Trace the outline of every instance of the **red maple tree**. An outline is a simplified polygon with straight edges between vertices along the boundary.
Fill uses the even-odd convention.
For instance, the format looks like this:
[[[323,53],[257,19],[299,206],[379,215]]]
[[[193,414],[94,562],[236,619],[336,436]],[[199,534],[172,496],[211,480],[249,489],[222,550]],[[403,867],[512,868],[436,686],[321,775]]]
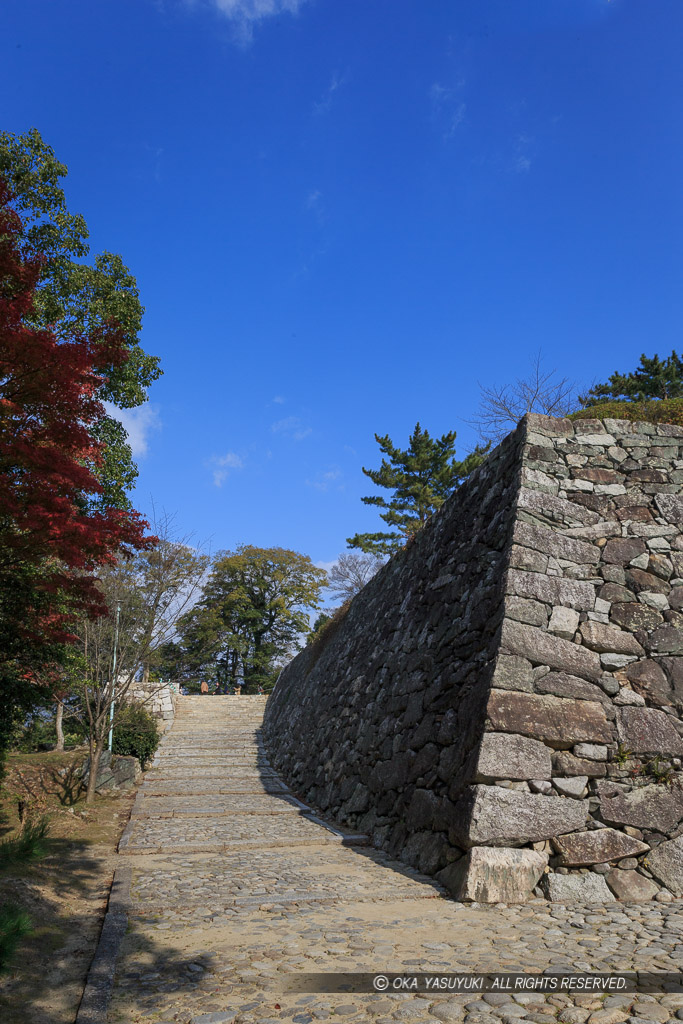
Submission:
[[[23,676],[39,674],[52,659],[59,645],[70,641],[69,623],[77,612],[96,616],[108,612],[97,587],[96,568],[115,561],[126,547],[136,549],[152,546],[156,538],[144,537],[148,525],[135,510],[96,510],[91,500],[103,490],[94,472],[102,458],[102,448],[91,432],[105,412],[96,396],[105,372],[128,358],[114,324],[92,335],[59,342],[52,331],[36,329],[28,324],[41,261],[22,249],[22,222],[12,207],[9,191],[0,179],[0,666],[20,668]]]

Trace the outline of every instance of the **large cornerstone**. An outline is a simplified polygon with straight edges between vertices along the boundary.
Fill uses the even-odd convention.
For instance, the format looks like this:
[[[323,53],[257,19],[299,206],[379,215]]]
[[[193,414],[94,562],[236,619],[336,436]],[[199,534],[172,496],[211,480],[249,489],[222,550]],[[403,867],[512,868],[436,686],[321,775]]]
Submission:
[[[535,891],[556,900],[667,899],[683,894],[683,721],[683,427],[616,420],[560,420],[529,414],[403,550],[393,557],[331,625],[284,670],[266,708],[264,736],[272,761],[297,794],[331,818],[369,834],[374,844],[438,879],[459,899],[517,901]]]

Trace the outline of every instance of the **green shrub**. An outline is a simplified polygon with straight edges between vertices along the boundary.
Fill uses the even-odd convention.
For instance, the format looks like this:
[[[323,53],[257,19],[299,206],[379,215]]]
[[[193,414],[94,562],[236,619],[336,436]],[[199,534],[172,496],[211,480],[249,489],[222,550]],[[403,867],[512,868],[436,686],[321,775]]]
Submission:
[[[656,399],[638,402],[620,401],[608,401],[579,410],[569,415],[568,419],[620,419],[658,423],[665,423],[683,426],[683,399]]]
[[[112,753],[120,755],[131,755],[137,757],[144,769],[146,764],[153,756],[160,741],[160,737],[156,720],[146,707],[139,704],[131,703],[124,706],[121,710],[114,725],[113,736]]]
[[[49,830],[49,820],[44,816],[37,820],[29,820],[24,823],[17,836],[5,840],[0,843],[0,870],[16,865],[38,860],[45,856],[48,851],[47,839]]]
[[[32,930],[32,924],[28,915],[14,904],[7,904],[0,908],[0,972],[6,971],[9,967],[19,942],[21,938]]]

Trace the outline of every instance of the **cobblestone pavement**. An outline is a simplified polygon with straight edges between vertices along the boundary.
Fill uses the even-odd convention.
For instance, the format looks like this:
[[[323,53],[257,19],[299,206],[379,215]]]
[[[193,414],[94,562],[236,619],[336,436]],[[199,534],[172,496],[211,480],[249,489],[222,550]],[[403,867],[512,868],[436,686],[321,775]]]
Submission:
[[[445,1022],[491,1024],[531,1021],[537,1024],[642,1024],[683,1020],[683,995],[504,994],[326,994],[293,992],[296,975],[319,972],[540,971],[553,967],[566,971],[683,971],[683,901],[587,906],[549,904],[539,899],[520,906],[460,904],[449,899],[435,882],[365,845],[362,838],[332,830],[304,811],[268,768],[257,738],[265,701],[259,697],[181,697],[176,721],[142,787],[120,848],[122,862],[133,867],[130,924],[118,961],[116,984],[109,1012],[109,1023],[266,1024],[344,1020],[376,1024]]]

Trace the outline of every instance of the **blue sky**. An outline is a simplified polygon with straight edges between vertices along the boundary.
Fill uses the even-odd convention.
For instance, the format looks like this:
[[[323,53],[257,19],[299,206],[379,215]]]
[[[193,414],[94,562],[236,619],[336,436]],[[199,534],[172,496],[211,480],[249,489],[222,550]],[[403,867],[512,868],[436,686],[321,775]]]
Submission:
[[[683,7],[679,0],[40,0],[2,0],[0,77],[4,129],[20,133],[35,125],[68,167],[67,202],[89,222],[93,251],[119,251],[137,278],[146,312],[142,345],[162,359],[165,374],[130,428],[140,454],[136,505],[175,512],[178,530],[221,550],[243,543],[292,547],[328,564],[344,549],[346,536],[382,525],[359,498],[374,491],[360,469],[379,465],[375,431],[403,445],[417,420],[433,434],[456,428],[460,456],[473,447],[480,384],[502,384],[525,372],[540,349],[547,366],[588,385],[636,364],[641,352],[666,354],[682,343],[683,137],[681,131]]]

